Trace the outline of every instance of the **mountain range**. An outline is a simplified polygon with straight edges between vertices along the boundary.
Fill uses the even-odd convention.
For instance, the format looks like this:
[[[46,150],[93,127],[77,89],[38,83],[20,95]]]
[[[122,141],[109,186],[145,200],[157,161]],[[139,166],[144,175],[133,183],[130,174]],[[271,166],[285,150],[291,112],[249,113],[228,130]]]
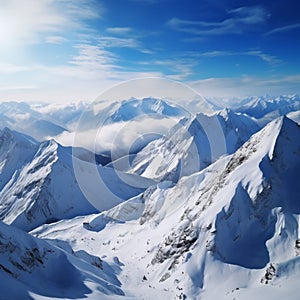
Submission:
[[[158,121],[169,117],[176,123],[163,134],[147,141],[134,151],[119,157],[104,166],[90,150],[63,146],[53,139],[40,140],[8,128],[7,118],[13,118],[7,102],[0,111],[4,126],[0,133],[0,275],[3,284],[0,299],[50,299],[57,298],[80,299],[245,299],[298,299],[298,280],[300,273],[300,188],[298,182],[300,171],[300,127],[296,119],[300,97],[294,96],[266,97],[246,99],[233,107],[220,110],[208,115],[200,112],[196,115],[187,113],[181,108],[160,99],[147,98],[142,100],[132,99],[116,104],[91,106],[83,113],[81,128],[85,130],[96,125],[95,120],[104,117],[107,125],[134,122],[142,116],[155,115]],[[82,103],[77,110],[70,106],[57,115],[62,120],[65,113],[69,123],[64,126],[69,134],[73,132],[77,112],[85,109]],[[55,116],[53,108],[35,105],[40,114]],[[293,115],[295,122],[284,114]],[[90,120],[92,113],[97,118]]]

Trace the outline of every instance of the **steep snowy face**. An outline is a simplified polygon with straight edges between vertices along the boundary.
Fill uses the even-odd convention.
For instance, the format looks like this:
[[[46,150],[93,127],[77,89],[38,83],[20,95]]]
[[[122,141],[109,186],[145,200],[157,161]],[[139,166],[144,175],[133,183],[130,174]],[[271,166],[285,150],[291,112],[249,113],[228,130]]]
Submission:
[[[52,140],[44,143],[40,144],[32,159],[28,160],[16,170],[15,166],[11,166],[15,171],[7,183],[0,192],[1,201],[0,206],[0,214],[3,221],[26,230],[29,230],[41,224],[53,221],[58,219],[72,217],[78,214],[84,214],[96,211],[84,197],[76,183],[71,166],[64,162],[59,154],[59,145]],[[22,153],[18,154],[17,159],[22,157]]]
[[[165,263],[170,266],[170,270],[176,269],[187,253],[192,257],[186,265],[187,270],[194,286],[207,287],[211,285],[207,275],[216,276],[218,261],[223,263],[224,272],[230,275],[230,269],[225,265],[233,265],[251,270],[256,269],[262,269],[270,263],[280,266],[290,260],[296,259],[297,251],[295,244],[298,238],[298,220],[300,212],[300,205],[299,200],[300,188],[296,182],[300,174],[300,129],[298,125],[285,117],[281,117],[256,134],[235,153],[231,156],[223,159],[224,163],[219,161],[198,174],[183,179],[174,187],[160,195],[158,210],[147,218],[149,222],[165,224],[168,214],[172,216],[174,226],[159,247],[152,261],[156,265]],[[150,207],[145,202],[144,218],[154,206],[153,198],[149,203]],[[170,271],[165,273],[164,279],[172,276]],[[249,284],[249,278],[241,284]],[[211,262],[213,258],[217,260],[216,264]],[[263,277],[264,269],[259,276]]]
[[[183,119],[173,128],[169,132],[166,136],[147,145],[136,157],[133,161],[131,171],[147,177],[158,179],[167,179],[176,182],[180,177],[188,175],[203,169],[216,160],[222,155],[232,153],[246,141],[254,133],[259,129],[258,125],[250,118],[244,115],[235,113],[226,109],[212,116],[200,114],[193,118],[187,118]]]
[[[114,273],[114,269],[98,257],[90,255],[85,251],[72,252],[71,248],[61,243],[60,247],[50,244],[45,241],[35,238],[30,235],[11,226],[7,226],[0,221],[0,261],[1,299],[31,299],[41,296],[51,299],[59,297],[74,299],[85,298],[93,293],[91,286],[94,290],[93,296],[98,299],[105,294],[117,296],[124,294],[120,288],[120,283],[117,279]]]
[[[29,137],[18,133],[7,128],[2,129],[4,130],[0,130],[0,175],[0,191],[5,186],[15,172],[18,172],[22,166],[30,161],[33,157],[38,147],[38,143]]]
[[[112,169],[94,165],[83,161],[79,165],[84,169],[79,171],[88,182],[91,189],[89,193],[97,203],[96,208],[86,198],[76,180],[72,163],[71,149],[62,147],[53,140],[38,144],[34,144],[21,134],[14,133],[18,138],[13,138],[13,134],[7,128],[2,135],[2,139],[7,141],[1,145],[2,150],[0,154],[2,170],[1,174],[2,186],[0,193],[0,216],[3,221],[25,230],[30,230],[42,224],[66,218],[70,218],[80,215],[84,215],[110,208],[129,198],[143,192],[153,181],[140,179],[137,175],[129,175],[117,173]],[[91,176],[88,170],[96,168],[96,175],[103,179],[102,189],[96,191],[97,178]],[[128,182],[137,182],[131,186],[128,186]],[[122,180],[122,174],[126,180]]]
[[[261,129],[254,119],[244,114],[234,112],[227,108],[226,108],[216,114],[216,115],[221,125],[222,129],[224,133],[226,144],[227,154],[232,154],[240,147],[255,133]]]

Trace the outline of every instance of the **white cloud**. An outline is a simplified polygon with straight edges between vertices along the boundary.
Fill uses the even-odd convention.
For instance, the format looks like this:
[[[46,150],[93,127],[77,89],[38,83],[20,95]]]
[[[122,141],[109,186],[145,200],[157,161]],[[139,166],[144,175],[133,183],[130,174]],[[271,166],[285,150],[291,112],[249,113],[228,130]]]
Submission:
[[[53,35],[55,36],[46,36],[45,38],[45,42],[51,44],[60,44],[67,41],[67,39],[61,36],[57,36]]]
[[[233,34],[240,34],[247,30],[251,29],[254,25],[263,23],[269,16],[268,12],[263,8],[259,6],[254,6],[250,7],[241,7],[228,11],[229,17],[219,22],[197,21],[185,20],[177,18],[173,18],[166,23],[171,27],[176,30],[193,34],[198,35],[210,35]]]
[[[162,66],[169,69],[173,74],[167,76],[170,78],[176,80],[183,80],[187,78],[191,75],[194,74],[194,70],[195,66],[199,63],[196,60],[187,58],[173,58],[175,59],[157,60],[149,63],[159,66]]]
[[[275,56],[265,53],[260,50],[250,50],[246,51],[212,51],[193,54],[189,54],[192,55],[199,57],[212,58],[217,57],[236,56],[252,56],[257,57],[266,62],[273,65],[281,62],[282,61]]]
[[[100,8],[95,10],[95,3],[90,1],[84,0],[73,1],[69,0],[62,1],[48,0],[41,0],[37,1],[33,0],[9,0],[11,1],[0,0],[0,5],[1,9],[0,14],[0,37],[1,47],[5,46],[8,47],[24,45],[33,43],[37,43],[44,40],[43,36],[52,33],[63,33],[67,30],[76,29],[81,31],[85,29],[84,20],[94,18],[100,17]]]
[[[251,51],[245,52],[245,55],[256,56],[263,60],[264,61],[272,65],[277,64],[281,62],[282,61],[275,56],[264,53],[263,52],[259,50],[254,50],[256,51]]]
[[[0,73],[14,73],[28,71],[29,69],[28,67],[21,65],[12,64],[8,63],[0,63]]]
[[[36,89],[37,87],[33,85],[28,85],[24,86],[0,86],[0,90],[5,91],[12,91],[25,90],[29,90]]]
[[[117,60],[116,59],[115,55],[108,51],[103,49],[103,48],[95,45],[81,44],[82,45],[77,45],[76,47],[79,51],[79,53],[73,57],[70,63],[78,66],[91,68],[94,69],[109,69],[114,67],[113,63]]]
[[[129,48],[134,49],[142,53],[148,54],[152,54],[155,53],[151,50],[144,48],[142,44],[139,40],[138,37],[122,37],[106,36],[102,36],[97,39],[99,45],[103,48]]]
[[[107,36],[103,36],[98,39],[100,46],[107,48],[140,48],[140,44],[139,43],[136,39],[132,38],[123,38]]]
[[[279,33],[288,31],[293,30],[299,28],[300,28],[300,23],[295,23],[297,24],[293,24],[281,27],[276,28],[266,33],[265,35],[269,35]]]
[[[37,71],[41,71],[50,74],[59,76],[61,78],[63,77],[71,79],[75,78],[86,81],[93,80],[101,80],[108,79],[111,75],[113,73],[119,69],[117,65],[117,58],[112,52],[105,50],[101,47],[95,45],[85,44],[80,44],[75,46],[78,52],[77,54],[73,55],[67,63],[63,65],[52,66],[42,65],[37,65],[33,68]]]
[[[236,25],[240,23],[241,24],[259,24],[264,22],[270,15],[265,9],[259,6],[255,6],[251,7],[241,7],[234,9],[228,11],[228,13],[233,15],[233,18],[227,20],[231,20],[232,23]]]
[[[125,122],[120,122],[107,125],[94,129],[78,132],[64,132],[60,135],[55,137],[56,140],[63,145],[68,146],[74,146],[83,147],[92,151],[101,152],[114,151],[117,142],[117,151],[119,152],[114,155],[121,156],[127,154],[134,143],[140,138],[148,134],[163,135],[173,126],[179,121],[175,118],[154,119],[154,118],[147,117],[140,120],[139,119]],[[80,143],[77,144],[73,144],[75,140]],[[76,139],[74,138],[76,134]]]
[[[250,76],[246,76],[231,78],[211,78],[190,82],[190,85],[203,96],[212,97],[226,97],[239,96],[243,97],[246,96],[259,95],[270,94],[274,95],[300,93],[299,83],[300,79],[300,74],[291,76],[271,77],[266,78]]]
[[[110,27],[106,29],[107,32],[111,34],[123,35],[126,34],[130,33],[132,30],[132,28],[128,27]]]

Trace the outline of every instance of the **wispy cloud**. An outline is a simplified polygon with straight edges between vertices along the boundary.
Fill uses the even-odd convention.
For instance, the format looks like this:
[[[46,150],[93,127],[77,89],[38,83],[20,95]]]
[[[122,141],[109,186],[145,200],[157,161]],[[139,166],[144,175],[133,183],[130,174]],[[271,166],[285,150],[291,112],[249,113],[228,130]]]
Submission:
[[[273,34],[285,32],[299,28],[300,28],[300,23],[295,23],[297,24],[286,25],[288,26],[279,27],[267,32],[267,33],[264,34],[266,35],[271,35]]]
[[[255,57],[268,64],[272,66],[275,66],[281,63],[281,60],[275,56],[265,53],[260,50],[233,51],[227,51],[213,50],[215,51],[200,52],[190,51],[178,53],[167,59],[159,59],[139,62],[140,65],[151,66],[158,66],[159,68],[164,70],[165,75],[172,79],[177,80],[187,80],[198,72],[199,66],[202,62],[201,58],[202,59],[212,59],[220,57],[236,57],[240,56],[251,57]]]
[[[107,32],[111,34],[113,34],[122,35],[127,34],[132,32],[132,28],[128,27],[110,27],[106,29]]]
[[[29,70],[29,68],[25,66],[21,65],[12,64],[8,63],[0,63],[0,74],[3,73],[15,73],[27,71]]]
[[[80,44],[75,46],[79,52],[76,55],[72,56],[70,60],[67,64],[60,66],[50,67],[46,67],[46,70],[58,74],[68,77],[78,78],[86,80],[93,79],[102,79],[109,76],[118,69],[117,64],[117,57],[111,52],[106,50],[101,47],[94,45],[84,44]]]
[[[36,65],[32,67],[36,73],[43,72],[44,76],[49,75],[53,78],[53,74],[62,80],[73,80],[75,79],[87,82],[87,81],[100,80],[105,80],[110,78],[111,74],[119,70],[119,67],[117,66],[118,58],[111,52],[106,50],[99,46],[87,44],[79,44],[73,47],[77,50],[77,53],[70,57],[69,61],[61,65],[51,66],[43,64]]]
[[[53,35],[55,36],[51,35],[53,36],[46,36],[45,39],[45,43],[52,44],[60,44],[67,41],[67,39],[61,36]]]
[[[89,19],[98,18],[101,16],[101,10],[97,3],[97,9],[95,9],[95,2],[86,0],[71,1],[71,0],[58,1],[54,0],[41,0],[37,1],[33,0],[27,0],[26,3],[22,0],[11,0],[1,4],[0,19],[0,26],[6,30],[1,30],[0,36],[1,44],[9,43],[10,44],[27,44],[43,42],[46,36],[66,32],[68,30],[76,29],[82,31],[86,29],[85,21]]]
[[[170,78],[176,80],[185,80],[194,73],[194,69],[195,67],[198,63],[197,61],[191,58],[188,59],[184,58],[177,58],[173,59],[157,60],[149,62],[149,64],[151,64],[157,66],[163,67],[169,70],[168,73],[168,78]]]
[[[148,4],[152,4],[159,3],[163,1],[167,1],[165,0],[130,0],[130,1],[138,3]]]
[[[93,82],[95,85],[95,81],[105,81],[110,80],[111,82],[118,81],[128,80],[133,78],[142,77],[162,76],[163,74],[159,72],[146,72],[134,70],[131,71],[127,68],[125,68],[120,65],[120,60],[123,59],[101,45],[79,44],[75,46],[77,53],[71,57],[69,61],[62,65],[53,66],[41,65],[36,65],[33,70],[42,71],[48,74],[56,75],[60,78],[79,80],[87,82]]]
[[[106,66],[111,67],[113,62],[114,63],[116,59],[114,55],[110,52],[105,50],[98,46],[82,44],[83,45],[78,45],[75,47],[79,49],[79,54],[74,56],[72,59],[70,63],[75,65],[82,66],[88,66],[96,68],[103,67],[103,66],[108,67]]]
[[[254,50],[256,51],[251,51],[245,52],[245,55],[254,56],[258,57],[262,60],[268,63],[268,64],[275,65],[281,63],[281,60],[278,58],[276,56],[264,53],[263,52],[259,50]]]
[[[142,53],[147,54],[153,54],[153,51],[144,47],[137,37],[123,37],[107,36],[103,36],[96,39],[100,47],[104,49],[115,48],[129,48],[134,49]]]
[[[271,65],[280,64],[281,60],[275,56],[265,53],[260,50],[239,51],[224,51],[214,50],[216,51],[202,52],[194,54],[195,55],[199,57],[212,58],[218,57],[235,56],[252,56],[257,57]]]
[[[108,36],[103,36],[98,39],[99,43],[102,47],[111,48],[140,48],[141,46],[139,42],[136,39],[132,38],[124,38]]]
[[[149,33],[147,34],[143,33],[140,31],[130,27],[109,27],[105,30],[111,35],[109,36],[102,36],[97,39],[99,43],[102,47],[109,48],[129,48],[134,49],[142,53],[147,54],[154,54],[153,50],[148,49],[142,44],[142,39],[149,35]]]
[[[36,89],[37,87],[33,85],[26,85],[22,86],[0,86],[0,90],[3,91],[8,91],[23,90],[29,90]]]
[[[201,80],[190,82],[190,85],[197,91],[201,94],[208,97],[216,96],[218,97],[241,96],[261,95],[266,94],[285,94],[294,93],[299,91],[299,86],[300,74],[289,76],[265,77],[258,77],[243,75],[245,76],[230,78],[209,78]]]
[[[199,21],[185,20],[177,18],[173,18],[166,23],[172,28],[176,30],[192,34],[199,35],[210,35],[233,34],[240,34],[244,32],[244,30],[248,29],[257,24],[264,23],[269,16],[269,14],[263,7],[259,6],[254,6],[250,7],[241,7],[234,9],[228,11],[228,18],[225,18],[223,21],[217,22]]]

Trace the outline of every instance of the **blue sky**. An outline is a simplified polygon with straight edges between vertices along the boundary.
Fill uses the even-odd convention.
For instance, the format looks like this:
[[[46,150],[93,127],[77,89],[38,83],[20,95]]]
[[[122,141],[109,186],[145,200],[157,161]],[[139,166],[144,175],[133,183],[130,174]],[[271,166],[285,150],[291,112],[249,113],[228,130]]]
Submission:
[[[296,1],[247,1],[187,0],[183,1],[165,0],[109,0],[103,1],[81,0],[0,0],[0,100],[64,101],[93,100],[104,90],[120,82],[134,78],[157,76],[165,77],[186,83],[205,96],[239,96],[269,94],[275,95],[280,94],[300,93],[300,4]]]

